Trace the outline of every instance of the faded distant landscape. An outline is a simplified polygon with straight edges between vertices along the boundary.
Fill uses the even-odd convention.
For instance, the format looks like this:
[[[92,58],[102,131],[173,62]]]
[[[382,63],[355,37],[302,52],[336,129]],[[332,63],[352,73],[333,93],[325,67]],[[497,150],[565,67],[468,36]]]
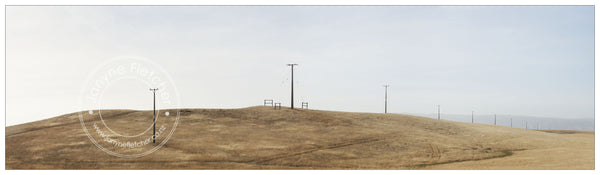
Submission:
[[[521,128],[525,129],[527,124],[529,129],[556,130],[567,130],[590,131],[595,131],[595,120],[592,118],[568,119],[553,118],[541,117],[523,116],[515,115],[496,115],[496,124],[503,126],[511,126],[511,117],[512,119],[512,126],[516,128]],[[444,114],[442,118],[448,120],[463,122],[471,122],[471,115]],[[476,123],[489,124],[494,124],[494,115],[486,114],[488,115],[477,115],[474,122]],[[437,119],[437,114],[429,113],[431,114],[426,114],[406,113],[411,115],[422,116]]]

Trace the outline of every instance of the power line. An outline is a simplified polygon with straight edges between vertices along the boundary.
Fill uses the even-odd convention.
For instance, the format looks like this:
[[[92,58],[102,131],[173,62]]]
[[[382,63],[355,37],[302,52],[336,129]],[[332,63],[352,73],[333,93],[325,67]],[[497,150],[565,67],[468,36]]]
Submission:
[[[153,109],[154,113],[153,114],[153,143],[155,143],[155,138],[156,134],[155,130],[156,122],[156,112],[155,103],[156,91],[159,89],[157,88],[154,89],[150,88],[150,91],[154,92],[153,93],[153,107],[154,105]]]
[[[293,89],[294,87],[293,82],[294,84],[293,78],[293,74],[294,66],[299,65],[297,64],[287,64],[287,66],[291,66],[291,109],[294,109],[294,91]]]
[[[383,85],[385,88],[385,108],[384,113],[387,113],[387,90],[389,86],[390,85]]]

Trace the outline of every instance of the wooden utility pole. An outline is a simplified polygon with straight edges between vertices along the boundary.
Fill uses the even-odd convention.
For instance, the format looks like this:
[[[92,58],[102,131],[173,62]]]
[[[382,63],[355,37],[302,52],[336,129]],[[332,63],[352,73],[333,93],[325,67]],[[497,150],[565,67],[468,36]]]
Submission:
[[[472,111],[472,123],[474,123],[474,111]]]
[[[385,88],[385,104],[384,113],[387,113],[387,90],[389,86],[390,85],[383,85]]]
[[[150,91],[152,91],[154,96],[153,99],[153,113],[154,111],[153,116],[153,143],[155,143],[156,131],[155,133],[156,119],[156,112],[155,103],[156,91],[159,89],[157,88],[154,89],[150,88]]]
[[[494,125],[496,125],[496,114],[494,114]]]
[[[438,106],[438,120],[440,120],[440,105],[436,105]]]
[[[299,65],[297,64],[287,64],[287,66],[291,66],[291,109],[294,109],[294,91],[293,89],[294,87],[293,82],[294,84],[293,77],[294,66]]]

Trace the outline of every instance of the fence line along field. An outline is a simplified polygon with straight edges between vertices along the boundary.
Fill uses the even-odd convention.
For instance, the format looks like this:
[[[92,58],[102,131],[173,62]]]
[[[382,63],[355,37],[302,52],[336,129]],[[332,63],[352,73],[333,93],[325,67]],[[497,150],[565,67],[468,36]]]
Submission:
[[[78,112],[35,122],[6,127],[6,169],[13,169],[594,169],[594,132],[572,131],[540,131],[482,124],[465,123],[399,114],[356,113],[284,108],[279,110],[263,106],[238,109],[182,109],[178,127],[166,144],[154,153],[138,158],[121,158],[110,155],[97,148],[86,135],[79,120]],[[146,121],[152,121],[152,111],[110,110],[102,111],[105,121],[111,123],[110,127],[125,133],[133,133],[148,126]],[[157,122],[164,123],[172,122],[173,117],[161,117]],[[159,137],[155,142],[160,143],[164,137]],[[166,110],[175,115],[177,110]]]

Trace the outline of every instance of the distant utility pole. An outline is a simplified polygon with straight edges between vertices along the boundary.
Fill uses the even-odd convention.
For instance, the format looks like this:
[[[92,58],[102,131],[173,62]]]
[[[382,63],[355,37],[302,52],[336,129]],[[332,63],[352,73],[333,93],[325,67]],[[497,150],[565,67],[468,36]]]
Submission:
[[[294,95],[293,86],[294,88],[293,83],[294,83],[293,78],[293,74],[294,66],[299,64],[287,64],[287,66],[291,66],[291,109],[294,109]]]
[[[153,119],[153,143],[155,143],[155,135],[156,137],[155,133],[156,119],[156,112],[155,103],[156,91],[159,89],[157,88],[154,89],[150,88],[150,91],[152,91],[154,96],[153,99],[153,105],[154,103],[153,112],[154,110]]]
[[[440,120],[440,105],[436,105],[438,106],[438,120]]]
[[[494,114],[494,125],[496,125],[496,114]]]
[[[510,118],[510,123],[511,129],[513,127],[512,122],[512,118]]]
[[[474,123],[474,111],[472,111],[472,123]]]
[[[389,86],[390,85],[383,85],[385,88],[385,108],[384,113],[387,113],[387,90]]]
[[[526,129],[528,129],[528,125],[526,120]]]

